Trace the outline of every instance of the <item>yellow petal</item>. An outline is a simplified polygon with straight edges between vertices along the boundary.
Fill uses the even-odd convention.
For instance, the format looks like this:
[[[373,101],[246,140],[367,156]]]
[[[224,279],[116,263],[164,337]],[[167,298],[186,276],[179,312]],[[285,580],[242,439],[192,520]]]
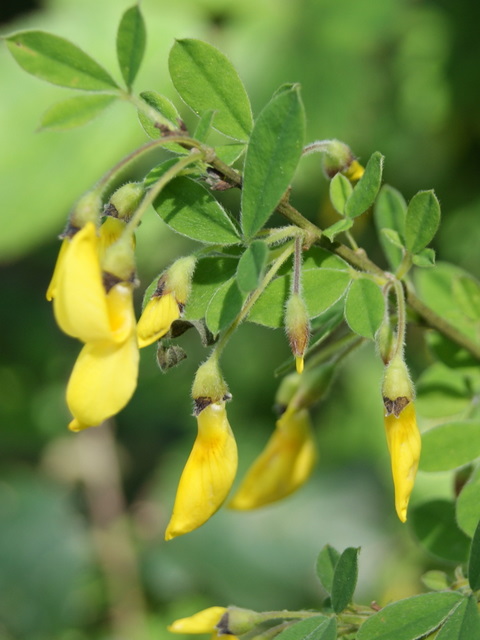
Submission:
[[[397,515],[402,522],[406,521],[409,498],[413,488],[421,451],[421,439],[417,424],[414,403],[410,402],[397,417],[393,414],[385,416],[385,426],[388,446],[390,454],[395,493],[395,504]]]
[[[169,292],[164,295],[153,297],[146,305],[137,325],[137,329],[138,343],[140,348],[145,347],[160,339],[168,332],[173,321],[180,317],[180,312],[179,307],[173,294]]]
[[[277,426],[264,450],[249,469],[237,492],[228,506],[234,509],[245,510],[257,508],[286,497],[304,484],[312,472],[316,459],[316,450],[308,410],[293,411],[288,409],[277,422]]]
[[[59,273],[61,273],[66,252],[67,252],[71,239],[67,237],[63,239],[58,255],[53,274],[46,293],[46,297],[48,301],[52,301],[57,294],[58,279]]]
[[[110,340],[116,343],[120,343],[124,341],[135,332],[135,316],[133,306],[132,285],[123,283],[119,283],[110,289],[106,296],[110,333]]]
[[[99,249],[100,261],[107,248],[117,241],[119,239],[125,228],[126,224],[123,220],[109,216],[108,215],[99,230]]]
[[[132,332],[131,336],[124,342],[120,344],[109,342],[87,343],[83,348],[78,357],[69,380],[67,388],[67,404],[75,419],[70,425],[70,430],[80,430],[89,426],[96,426],[117,413],[127,404],[134,392],[137,382],[139,357],[135,334]]]
[[[218,623],[226,611],[227,608],[215,606],[203,610],[189,617],[178,619],[168,626],[168,631],[175,633],[198,634],[203,634],[215,632],[215,627]]]
[[[70,240],[62,260],[61,266],[55,279],[54,312],[58,324],[64,332],[85,342],[109,339],[111,334],[105,292],[102,281],[102,276],[98,254],[98,240],[94,223],[89,222]]]
[[[192,450],[182,473],[178,487],[171,519],[164,537],[168,540],[196,529],[207,521],[219,508],[224,501],[230,489],[236,474],[238,460],[236,443],[228,421],[224,401],[208,405],[198,416],[198,433]]]

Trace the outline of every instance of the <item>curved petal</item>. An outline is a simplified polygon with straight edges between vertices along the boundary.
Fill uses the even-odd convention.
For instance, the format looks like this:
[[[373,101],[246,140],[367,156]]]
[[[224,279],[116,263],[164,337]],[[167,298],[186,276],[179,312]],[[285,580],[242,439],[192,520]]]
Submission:
[[[192,634],[204,634],[214,632],[216,626],[226,611],[226,607],[213,606],[196,613],[191,616],[179,619],[175,621],[167,627],[168,631],[175,633]]]
[[[244,510],[257,508],[281,499],[292,493],[305,483],[312,471],[317,457],[309,415],[307,410],[293,411],[288,409],[277,422],[277,426],[264,450],[249,469],[237,492],[228,506],[233,509]]]
[[[123,283],[119,283],[110,289],[106,297],[107,306],[110,329],[110,340],[116,343],[120,343],[124,341],[135,332],[135,316],[133,306],[133,298],[132,285]]]
[[[385,426],[388,446],[391,458],[392,473],[394,482],[395,494],[395,506],[398,517],[404,523],[407,518],[407,509],[411,492],[413,488],[421,451],[421,439],[417,424],[414,403],[410,402],[401,412],[397,418],[393,413],[385,417]]]
[[[83,348],[78,357],[69,380],[67,388],[67,404],[75,419],[69,426],[71,430],[79,430],[86,427],[98,425],[106,419],[116,414],[127,404],[134,392],[137,384],[139,353],[136,343],[136,337],[134,333],[123,343],[119,345],[111,342],[87,343]]]
[[[71,240],[69,237],[63,239],[58,255],[53,274],[46,293],[46,297],[48,301],[52,301],[56,297],[57,293],[58,283],[58,276],[61,272],[63,268],[63,264],[65,256],[70,244]]]
[[[198,416],[198,434],[191,452],[181,476],[178,487],[171,519],[166,530],[165,539],[168,540],[193,530],[205,523],[219,508],[224,501],[230,489],[236,474],[238,460],[236,443],[228,421],[224,402],[209,404]]]
[[[137,326],[138,343],[140,348],[145,347],[160,339],[168,332],[173,321],[180,317],[180,312],[178,304],[172,292],[169,292],[163,295],[154,297],[147,303],[139,320]]]
[[[70,240],[64,255],[56,279],[56,290],[54,298],[54,312],[57,323],[64,332],[85,342],[109,339],[111,334],[105,292],[103,285],[98,253],[98,240],[94,223],[89,222]]]

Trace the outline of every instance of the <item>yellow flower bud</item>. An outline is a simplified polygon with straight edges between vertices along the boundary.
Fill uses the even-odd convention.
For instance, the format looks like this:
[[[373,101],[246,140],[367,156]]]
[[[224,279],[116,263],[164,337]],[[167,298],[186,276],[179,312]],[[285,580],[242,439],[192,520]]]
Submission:
[[[307,307],[302,297],[297,293],[292,293],[286,304],[285,317],[285,326],[291,349],[296,361],[296,367],[297,373],[302,373],[304,366],[304,355],[309,343],[310,335],[310,327]]]
[[[191,616],[174,621],[167,629],[172,633],[193,634],[203,634],[212,633],[212,640],[219,638],[227,640],[237,640],[236,636],[226,634],[218,635],[216,627],[227,609],[223,607],[214,606],[203,610]]]
[[[365,171],[364,167],[356,160],[353,160],[346,170],[344,170],[343,173],[351,182],[355,182],[359,180],[363,175]]]
[[[226,498],[235,477],[237,466],[237,449],[235,440],[226,415],[225,401],[210,403],[197,416],[198,432],[194,445],[181,476],[178,487],[172,515],[164,538],[168,540],[196,529],[207,521],[220,507]]]
[[[395,355],[386,369],[382,389],[383,399],[385,407],[385,427],[388,446],[390,454],[395,493],[395,506],[398,517],[404,523],[407,518],[407,509],[411,492],[413,488],[421,451],[421,438],[417,425],[414,404],[414,389],[405,363],[400,355]]]
[[[276,427],[264,450],[250,468],[229,505],[231,509],[245,510],[257,508],[281,499],[292,493],[305,483],[312,471],[317,458],[316,450],[310,418],[308,412],[304,409],[298,411],[288,408],[277,422]]]
[[[140,348],[145,347],[162,338],[170,329],[172,323],[180,318],[191,288],[191,280],[195,266],[195,258],[188,256],[177,260],[159,279],[157,287],[148,303],[146,304],[138,323],[137,327],[138,343]]]

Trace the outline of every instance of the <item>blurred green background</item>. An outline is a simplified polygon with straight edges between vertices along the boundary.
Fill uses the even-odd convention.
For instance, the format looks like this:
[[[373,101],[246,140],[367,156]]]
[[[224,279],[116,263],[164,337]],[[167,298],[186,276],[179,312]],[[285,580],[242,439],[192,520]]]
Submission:
[[[129,105],[118,104],[89,126],[66,133],[35,133],[42,111],[69,93],[24,74],[2,46],[0,53],[1,100],[0,209],[1,310],[0,423],[0,640],[88,640],[118,637],[118,628],[134,628],[145,612],[152,638],[167,638],[166,623],[212,604],[268,609],[316,607],[322,596],[313,571],[316,554],[324,544],[361,546],[359,599],[384,601],[418,591],[420,572],[432,563],[394,514],[388,456],[383,433],[380,387],[381,368],[372,346],[366,346],[347,362],[328,399],[315,413],[321,460],[309,485],[283,503],[246,515],[222,510],[200,530],[166,544],[163,540],[177,481],[196,431],[189,398],[191,379],[205,352],[192,334],[182,340],[190,355],[182,366],[163,377],[156,368],[153,347],[143,351],[138,391],[110,431],[69,435],[63,389],[80,346],[57,330],[45,294],[59,245],[57,240],[73,202],[122,156],[146,139]],[[409,198],[419,189],[434,188],[442,204],[443,223],[434,245],[439,256],[479,274],[478,240],[480,131],[479,88],[480,41],[477,35],[480,6],[472,0],[443,1],[401,0],[242,0],[143,0],[142,9],[149,29],[146,57],[136,84],[137,90],[155,89],[178,102],[167,72],[167,55],[175,37],[199,37],[217,46],[231,58],[245,83],[256,115],[280,83],[300,81],[308,120],[308,141],[334,137],[347,142],[362,161],[377,149],[386,155],[385,179]],[[289,354],[283,334],[247,325],[234,338],[224,358],[224,372],[234,397],[228,411],[240,448],[240,475],[262,447],[275,422],[271,409],[277,383],[272,372]],[[73,40],[119,78],[115,57],[115,33],[121,15],[132,0],[46,0],[33,7],[12,2],[2,5],[1,35],[24,28],[44,29]],[[172,233],[152,212],[138,233],[139,276],[144,286],[177,255],[189,251],[190,243]],[[318,155],[303,160],[294,184],[293,203],[307,216],[323,225],[330,215]],[[431,495],[449,495],[448,480],[438,473],[433,479],[420,475],[413,502]],[[418,334],[412,331],[410,360],[416,377],[428,362]],[[370,218],[357,231],[359,241],[380,262]],[[137,556],[139,593],[130,554]],[[123,606],[111,610],[112,596]],[[128,512],[128,525],[116,515]],[[142,638],[140,630],[124,637]],[[193,116],[182,109],[188,125]]]

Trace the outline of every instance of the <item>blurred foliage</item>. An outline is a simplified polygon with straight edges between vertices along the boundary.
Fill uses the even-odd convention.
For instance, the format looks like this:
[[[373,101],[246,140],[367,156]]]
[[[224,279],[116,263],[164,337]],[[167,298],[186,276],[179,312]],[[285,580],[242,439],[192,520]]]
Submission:
[[[67,444],[64,386],[79,346],[57,330],[44,296],[59,245],[54,237],[60,232],[72,203],[111,165],[146,138],[127,105],[116,105],[86,128],[66,133],[35,133],[42,112],[65,93],[21,73],[3,46],[0,51],[2,146],[0,162],[2,208],[0,241],[2,318],[0,384],[0,638],[7,640],[78,640],[107,637],[103,585],[96,567],[75,465],[75,451]],[[307,140],[334,137],[345,140],[362,159],[378,148],[386,157],[385,179],[409,197],[418,189],[434,187],[442,203],[443,223],[434,245],[438,256],[479,274],[480,261],[476,237],[480,204],[476,179],[480,137],[477,79],[480,42],[476,35],[480,6],[471,0],[447,1],[367,0],[276,0],[232,2],[225,0],[179,0],[169,3],[144,0],[142,6],[149,32],[145,62],[139,76],[138,89],[154,89],[176,99],[167,74],[167,54],[175,37],[203,38],[229,55],[246,84],[256,114],[283,82],[301,82],[308,122]],[[387,505],[391,491],[379,388],[381,367],[370,347],[363,348],[348,360],[329,397],[315,415],[321,454],[318,470],[306,489],[281,504],[248,515],[224,511],[194,534],[164,545],[162,536],[178,475],[195,434],[187,397],[194,370],[205,354],[194,335],[184,336],[190,359],[163,378],[155,365],[153,348],[142,355],[141,383],[133,400],[118,418],[117,437],[123,466],[125,495],[132,515],[155,637],[165,638],[164,623],[213,603],[268,608],[315,606],[320,596],[312,573],[318,548],[333,540],[338,547],[363,546],[359,596],[386,601],[417,591],[422,567],[430,568],[432,560],[416,548],[407,529],[401,529]],[[271,371],[288,356],[283,334],[248,325],[237,334],[225,356],[224,369],[235,399],[228,413],[238,437],[242,468],[246,469],[275,424],[271,410],[276,384]],[[35,12],[2,24],[1,34],[32,27],[63,35],[92,53],[108,68],[116,70],[114,41],[118,18],[132,0],[50,0]],[[149,217],[137,233],[144,250],[139,267],[141,282],[148,283],[174,256],[187,251],[188,241],[172,234],[156,216]],[[333,220],[317,156],[305,158],[294,184],[292,202],[307,216],[323,225]],[[441,474],[427,478],[422,473],[414,499],[451,499],[453,490]],[[429,357],[415,330],[409,335],[415,379],[427,367]],[[355,230],[365,248],[371,249],[373,221],[360,220]],[[237,194],[224,195],[229,205],[238,206]],[[436,377],[431,370],[422,377],[425,386]],[[387,578],[396,571],[395,592]],[[301,521],[308,521],[308,529],[299,531]]]

